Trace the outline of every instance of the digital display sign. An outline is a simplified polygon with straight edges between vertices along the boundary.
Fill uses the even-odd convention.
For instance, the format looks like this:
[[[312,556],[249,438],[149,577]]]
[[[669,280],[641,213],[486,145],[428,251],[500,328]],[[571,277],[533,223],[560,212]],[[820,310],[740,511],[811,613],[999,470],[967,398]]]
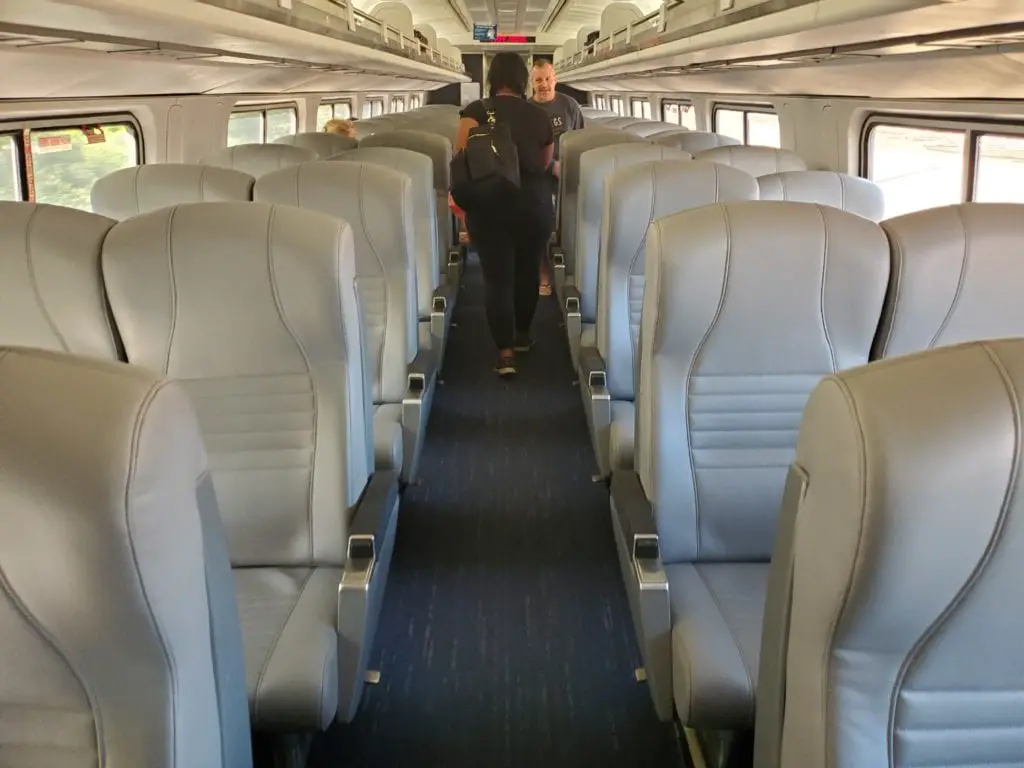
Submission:
[[[498,34],[496,37],[495,42],[502,43],[536,43],[536,36],[516,35],[506,35]]]
[[[494,42],[497,36],[497,25],[483,25],[475,24],[473,30],[473,39],[477,42]]]

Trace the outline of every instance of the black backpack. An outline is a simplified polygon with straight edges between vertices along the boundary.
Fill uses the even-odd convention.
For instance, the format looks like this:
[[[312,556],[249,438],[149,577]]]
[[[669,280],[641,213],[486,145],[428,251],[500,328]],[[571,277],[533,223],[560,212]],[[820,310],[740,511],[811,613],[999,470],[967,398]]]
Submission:
[[[518,150],[512,138],[508,125],[496,121],[493,105],[490,100],[483,100],[488,122],[471,129],[465,148],[453,157],[450,165],[451,193],[454,202],[467,213],[488,210],[497,210],[511,204],[516,198],[521,184]]]

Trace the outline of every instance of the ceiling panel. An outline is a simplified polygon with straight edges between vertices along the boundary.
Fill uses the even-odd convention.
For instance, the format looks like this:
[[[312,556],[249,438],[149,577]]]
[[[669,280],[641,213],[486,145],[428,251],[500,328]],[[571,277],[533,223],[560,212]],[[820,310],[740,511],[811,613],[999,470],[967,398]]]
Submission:
[[[402,4],[410,10],[415,25],[430,25],[435,31],[438,38],[454,39],[466,36],[471,33],[460,20],[457,13],[452,10],[451,4],[446,0],[403,0]],[[372,13],[373,8],[380,4],[380,0],[354,0],[355,7],[366,13]],[[467,18],[472,17],[472,12],[463,0],[453,0],[453,4],[461,9]]]

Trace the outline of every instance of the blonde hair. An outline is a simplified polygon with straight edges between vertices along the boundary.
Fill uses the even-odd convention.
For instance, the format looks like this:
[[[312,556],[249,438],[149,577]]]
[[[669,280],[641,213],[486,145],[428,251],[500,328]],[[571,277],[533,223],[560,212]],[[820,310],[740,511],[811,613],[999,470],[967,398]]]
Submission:
[[[351,121],[342,119],[331,119],[324,124],[323,131],[326,133],[332,133],[341,134],[352,138],[356,138],[353,124]]]

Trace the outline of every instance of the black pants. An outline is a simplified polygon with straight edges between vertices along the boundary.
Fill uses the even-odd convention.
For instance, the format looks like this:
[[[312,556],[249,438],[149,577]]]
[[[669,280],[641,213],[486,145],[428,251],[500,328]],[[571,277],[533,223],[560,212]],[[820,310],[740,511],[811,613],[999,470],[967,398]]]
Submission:
[[[485,284],[485,298],[486,312],[491,334],[498,349],[512,349],[516,333],[528,334],[531,327],[539,299],[539,265],[546,251],[551,227],[539,221],[487,221],[467,217],[467,226],[473,245],[479,256]]]

